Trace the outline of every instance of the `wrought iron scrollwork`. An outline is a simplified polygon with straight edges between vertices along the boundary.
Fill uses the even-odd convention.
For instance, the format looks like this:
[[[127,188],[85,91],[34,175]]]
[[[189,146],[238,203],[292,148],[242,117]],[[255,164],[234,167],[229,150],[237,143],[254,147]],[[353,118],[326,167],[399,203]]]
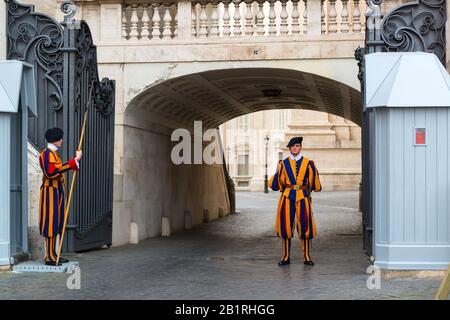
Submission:
[[[445,66],[445,31],[446,13],[444,0],[419,0],[417,3],[405,4],[399,7],[386,16],[383,22],[381,34],[386,45],[388,51],[410,51],[422,51],[435,53]]]
[[[73,155],[79,139],[86,109],[89,107],[89,117],[83,146],[87,149],[82,162],[83,167],[75,183],[77,188],[69,216],[69,223],[66,249],[70,251],[83,250],[111,243],[111,234],[113,191],[114,119],[115,82],[107,78],[99,80],[97,60],[97,49],[87,22],[73,19],[77,9],[72,0],[64,0],[60,8],[65,15],[62,24],[47,15],[34,12],[34,6],[21,4],[13,0],[5,0],[7,4],[7,13],[8,59],[16,59],[26,61],[35,66],[36,82],[38,93],[38,117],[29,120],[29,138],[41,150],[46,144],[44,134],[49,127],[58,126],[64,130],[66,142],[61,150],[61,157],[66,158]]]
[[[433,53],[437,56],[444,65],[446,64],[445,35],[446,12],[445,5],[445,0],[419,0],[401,5],[389,13],[381,21],[380,7],[383,0],[368,0],[367,25],[366,34],[371,34],[375,37],[366,37],[367,52],[375,52],[379,51],[392,52],[410,52],[421,51]],[[378,21],[382,22],[377,24]]]
[[[75,31],[75,48],[78,50],[75,58],[75,81],[76,85],[75,100],[75,110],[81,109],[83,104],[82,97],[84,83],[82,79],[87,79],[86,82],[90,84],[94,83],[94,105],[98,111],[102,113],[102,115],[107,116],[113,111],[115,90],[115,81],[105,78],[100,81],[98,76],[97,61],[97,50],[95,45],[88,25],[83,20],[79,24],[80,27]]]
[[[359,61],[358,62],[358,76],[357,76],[361,83],[363,81],[364,71],[364,48],[362,48],[358,46],[358,47],[355,51],[355,56],[354,54],[355,60]]]
[[[104,116],[109,116],[113,110],[115,103],[114,99],[115,97],[115,81],[108,78],[103,78],[97,87],[98,89],[96,97],[97,98],[96,102],[96,106],[99,112]]]
[[[61,3],[60,8],[60,9],[65,15],[65,21],[72,19],[76,14],[77,10],[77,6],[74,4],[72,0],[65,0]]]
[[[112,187],[113,167],[114,131],[115,81],[105,78],[100,81],[98,72],[97,51],[89,26],[85,21],[74,20],[70,22],[77,28],[68,28],[70,42],[67,46],[74,49],[70,56],[74,66],[72,74],[74,87],[70,93],[69,108],[73,114],[76,123],[73,134],[79,136],[86,106],[90,105],[86,139],[86,146],[92,150],[95,145],[95,151],[83,157],[84,170],[80,171],[78,183],[86,187],[74,196],[74,214],[71,224],[75,226],[72,236],[76,239],[74,247],[79,249],[97,243],[105,243],[98,234],[108,229],[112,218],[112,197],[113,191]],[[98,200],[92,202],[92,194],[101,195]],[[105,238],[110,238],[110,234]]]
[[[33,5],[24,5],[19,3],[14,0],[6,0],[7,8],[7,36],[8,42],[7,59],[14,59],[24,61],[34,60],[36,67],[40,68],[42,72],[43,82],[39,83],[39,89],[46,88],[46,91],[38,90],[47,95],[47,107],[51,107],[53,111],[61,110],[62,104],[63,66],[63,53],[60,51],[63,46],[63,29],[59,23],[51,17],[41,13],[35,13]]]

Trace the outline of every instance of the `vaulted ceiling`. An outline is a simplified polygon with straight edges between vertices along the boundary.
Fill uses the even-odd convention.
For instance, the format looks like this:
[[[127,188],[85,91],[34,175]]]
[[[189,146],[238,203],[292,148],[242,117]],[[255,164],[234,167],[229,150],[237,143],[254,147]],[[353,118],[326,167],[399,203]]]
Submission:
[[[357,124],[361,125],[361,96],[360,92],[340,82],[314,74],[286,69],[262,68],[243,68],[239,69],[215,70],[178,77],[153,85],[135,97],[127,108],[127,113],[137,109],[144,110],[157,122],[166,121],[165,125],[172,127],[190,127],[195,120],[203,120],[203,129],[214,128],[229,120],[242,115],[259,111],[272,109],[295,108],[321,111],[337,115],[352,121]]]

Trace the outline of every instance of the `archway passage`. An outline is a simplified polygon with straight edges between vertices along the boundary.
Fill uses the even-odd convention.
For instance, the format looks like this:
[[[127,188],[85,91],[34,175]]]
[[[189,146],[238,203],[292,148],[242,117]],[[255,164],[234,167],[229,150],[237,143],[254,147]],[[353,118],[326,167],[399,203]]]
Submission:
[[[250,113],[264,110],[286,108],[299,108],[325,112],[340,116],[357,124],[361,125],[361,97],[359,91],[347,85],[332,79],[310,73],[287,69],[267,68],[241,68],[237,69],[215,70],[192,74],[175,78],[150,86],[131,101],[126,111],[128,116],[138,109],[146,112],[157,121],[165,120],[165,125],[173,127],[191,126],[194,120],[202,120],[205,127],[213,128],[233,118]]]
[[[232,204],[227,186],[227,178],[226,167],[220,164],[210,165],[174,165],[171,160],[171,149],[175,143],[171,141],[171,133],[176,128],[186,128],[192,130],[194,121],[202,121],[203,129],[216,128],[222,123],[239,116],[264,110],[277,109],[305,109],[325,112],[342,117],[359,125],[361,121],[361,95],[356,89],[335,80],[314,74],[287,69],[265,68],[240,68],[238,69],[214,70],[178,77],[151,85],[136,96],[129,104],[126,110],[123,125],[122,175],[116,179],[116,187],[119,191],[115,199],[113,243],[117,245],[128,243],[130,236],[130,223],[136,223],[139,240],[161,235],[162,221],[169,222],[171,231],[182,230],[196,224],[215,219],[230,212]]]

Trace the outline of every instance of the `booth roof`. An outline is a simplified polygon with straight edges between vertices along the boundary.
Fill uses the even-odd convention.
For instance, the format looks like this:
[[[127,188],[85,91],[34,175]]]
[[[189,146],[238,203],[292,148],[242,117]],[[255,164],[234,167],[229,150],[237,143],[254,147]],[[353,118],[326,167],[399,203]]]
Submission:
[[[19,101],[22,105],[22,108],[28,107],[31,112],[30,116],[37,116],[37,105],[36,84],[33,66],[26,62],[14,60],[9,60],[5,61],[0,61],[0,112],[11,113],[15,113],[19,111]]]
[[[450,107],[450,76],[437,57],[433,53],[417,52],[391,53],[383,52],[385,53],[374,53],[365,55],[365,79],[366,85],[365,104],[367,108],[374,107]]]

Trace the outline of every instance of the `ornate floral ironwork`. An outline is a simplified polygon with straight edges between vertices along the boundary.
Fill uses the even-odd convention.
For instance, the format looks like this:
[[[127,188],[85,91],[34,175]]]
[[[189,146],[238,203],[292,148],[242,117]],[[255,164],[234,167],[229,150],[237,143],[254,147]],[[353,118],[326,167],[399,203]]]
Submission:
[[[89,26],[86,22],[73,19],[77,7],[69,0],[64,0],[60,9],[65,13],[64,22],[60,23],[47,15],[34,12],[34,6],[18,4],[15,0],[6,0],[8,11],[8,54],[7,58],[27,61],[35,66],[38,95],[38,117],[30,121],[30,140],[41,149],[45,144],[44,133],[50,126],[59,126],[64,130],[66,143],[61,151],[62,157],[66,158],[74,154],[80,134],[86,109],[89,107],[89,117],[84,144],[88,149],[83,159],[83,167],[76,181],[77,191],[74,195],[73,204],[69,217],[67,250],[72,251],[86,249],[111,243],[111,230],[113,191],[114,118],[115,90],[115,82],[107,78],[100,80],[98,76],[97,53]],[[95,193],[95,202],[91,199]]]
[[[39,92],[45,92],[47,100],[47,107],[51,107],[55,111],[60,110],[62,103],[63,65],[63,54],[61,51],[63,44],[63,29],[59,23],[51,17],[44,14],[34,12],[34,5],[22,5],[14,0],[6,0],[7,6],[7,36],[8,40],[7,59],[14,59],[24,61],[31,61],[35,62],[35,66],[40,69],[35,72],[42,75],[42,81],[38,81],[38,88]]]
[[[358,62],[358,70],[359,68],[358,75],[358,79],[361,81],[363,81],[364,69],[364,63],[363,65],[364,57],[364,48],[362,48],[358,46],[358,47],[355,51],[355,56],[354,54],[355,60],[359,61]]]
[[[381,35],[386,44],[387,51],[422,51],[435,53],[445,66],[445,31],[446,13],[444,0],[420,0],[416,3],[404,4],[393,11],[383,19],[382,31]]]
[[[109,227],[112,216],[112,187],[113,165],[114,137],[115,82],[107,78],[99,79],[97,57],[97,50],[88,24],[84,21],[73,20],[69,22],[77,28],[66,28],[69,33],[67,47],[74,49],[70,54],[70,64],[74,66],[71,75],[73,79],[73,88],[69,95],[69,110],[73,115],[76,123],[73,134],[79,136],[85,110],[89,105],[89,114],[88,131],[86,137],[86,146],[95,146],[95,152],[83,158],[83,162],[86,169],[80,172],[78,183],[87,186],[74,195],[74,214],[71,223],[73,225],[74,249],[83,249],[95,243],[100,244],[105,244],[104,240],[105,236],[102,232],[111,232]],[[89,202],[93,193],[101,195],[96,202]],[[110,239],[110,234],[105,237]],[[66,19],[64,24],[70,20]]]
[[[382,19],[380,25],[377,25],[376,18],[379,14],[379,10],[382,0],[368,0],[367,27],[369,32],[375,35],[375,39],[366,39],[367,52],[379,51],[398,52],[410,52],[421,51],[434,53],[441,61],[444,65],[446,64],[445,39],[445,34],[446,12],[444,0],[419,0],[401,5],[393,10]],[[371,47],[378,47],[372,51]]]

